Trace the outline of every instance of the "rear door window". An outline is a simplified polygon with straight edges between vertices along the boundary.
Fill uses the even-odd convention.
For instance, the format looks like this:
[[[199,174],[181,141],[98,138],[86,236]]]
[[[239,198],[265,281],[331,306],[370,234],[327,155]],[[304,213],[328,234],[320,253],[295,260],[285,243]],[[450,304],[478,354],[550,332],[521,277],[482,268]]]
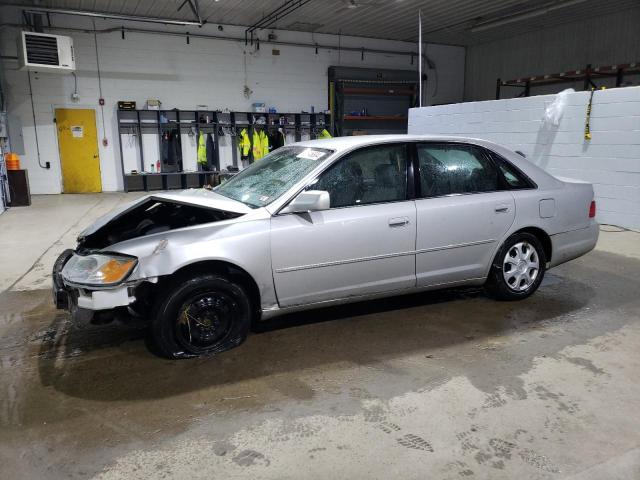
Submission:
[[[488,152],[498,167],[504,179],[504,181],[508,189],[522,189],[535,188],[535,184],[512,164],[500,156],[492,152]]]
[[[418,144],[417,148],[419,164],[419,175],[422,197],[434,197],[447,195],[489,192],[501,190],[501,182],[498,170],[490,159],[478,148],[472,145],[458,144]]]

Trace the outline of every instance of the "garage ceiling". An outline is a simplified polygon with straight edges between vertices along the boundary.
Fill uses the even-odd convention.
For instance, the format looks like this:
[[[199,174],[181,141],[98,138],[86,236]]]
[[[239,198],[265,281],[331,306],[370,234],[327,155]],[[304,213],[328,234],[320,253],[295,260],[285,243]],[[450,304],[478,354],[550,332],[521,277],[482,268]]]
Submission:
[[[409,41],[417,41],[417,11],[421,8],[423,12],[423,30],[425,41],[463,45],[471,45],[584,19],[597,17],[625,9],[638,8],[638,0],[621,0],[606,2],[598,0],[348,0],[313,0],[274,24],[273,28],[311,32],[351,35]],[[159,17],[182,20],[194,20],[193,12],[186,6],[176,11],[182,0],[22,0],[11,2],[19,5],[83,10],[132,15]],[[265,15],[282,5],[286,0],[199,0],[200,15],[210,23],[248,26],[257,22]],[[486,22],[499,23],[481,31],[470,31],[473,27]],[[556,8],[546,13],[540,13],[541,6]]]

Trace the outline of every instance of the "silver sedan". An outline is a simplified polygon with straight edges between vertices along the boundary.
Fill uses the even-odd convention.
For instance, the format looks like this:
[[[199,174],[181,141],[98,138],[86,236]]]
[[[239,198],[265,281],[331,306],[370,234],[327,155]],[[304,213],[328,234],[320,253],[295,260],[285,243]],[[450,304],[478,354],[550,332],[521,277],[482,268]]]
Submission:
[[[97,321],[137,317],[148,320],[150,333],[160,352],[173,359],[222,352],[243,342],[253,323],[292,311],[440,288],[485,285],[489,294],[500,300],[525,299],[539,287],[546,270],[593,250],[598,237],[592,184],[555,178],[505,147],[476,139],[424,136],[393,135],[336,138],[298,143],[278,149],[212,191],[202,189],[156,194],[145,197],[97,221],[80,235],[76,249],[64,252],[54,266],[54,298],[58,307]]]

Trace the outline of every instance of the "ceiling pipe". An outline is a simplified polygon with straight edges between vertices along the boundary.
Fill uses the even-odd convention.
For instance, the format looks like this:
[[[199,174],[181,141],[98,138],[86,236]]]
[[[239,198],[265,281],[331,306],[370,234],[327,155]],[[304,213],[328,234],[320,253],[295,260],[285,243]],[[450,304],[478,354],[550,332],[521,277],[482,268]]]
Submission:
[[[306,48],[331,50],[336,51],[347,51],[358,52],[359,54],[368,53],[414,57],[419,55],[414,51],[399,51],[379,49],[375,49],[363,47],[350,47],[327,45],[312,43],[296,42],[272,40],[261,40],[261,43],[265,44]],[[240,42],[244,43],[244,38],[196,33],[177,32],[129,27],[118,27],[94,30],[97,34],[120,33],[124,32],[157,35],[164,35],[182,37],[188,36],[195,38],[236,42]],[[79,32],[93,34],[93,29],[66,27],[45,26],[46,30]],[[0,27],[26,28],[28,25],[16,23],[1,23]]]
[[[198,0],[184,0],[182,4],[178,7],[177,11],[180,11],[184,6],[187,2],[194,15],[198,21],[198,22],[201,26],[203,23],[200,13],[199,8]]]
[[[173,19],[128,15],[114,14],[103,12],[93,12],[81,10],[75,10],[39,7],[28,7],[23,9],[25,13],[48,14],[55,14],[87,17],[96,18],[102,18],[127,21],[131,21],[149,23],[156,23],[169,25],[188,26],[202,26],[203,22],[177,20]],[[23,7],[23,6],[12,4],[5,6]]]
[[[250,32],[259,29],[263,29],[268,27],[278,20],[309,3],[312,0],[289,0],[289,2],[283,5],[262,18],[262,19],[247,29]]]
[[[245,30],[245,44],[247,44],[247,38],[249,34],[251,39],[251,44],[253,44],[254,35],[254,31],[266,28],[282,18],[299,9],[311,1],[312,0],[290,0],[264,17],[256,23]]]
[[[506,16],[492,20],[475,24],[470,30],[471,32],[475,33],[480,32],[498,27],[523,20],[538,17],[559,9],[564,8],[585,2],[587,0],[571,0],[563,2],[557,2],[549,3],[541,7],[526,11],[517,14]]]

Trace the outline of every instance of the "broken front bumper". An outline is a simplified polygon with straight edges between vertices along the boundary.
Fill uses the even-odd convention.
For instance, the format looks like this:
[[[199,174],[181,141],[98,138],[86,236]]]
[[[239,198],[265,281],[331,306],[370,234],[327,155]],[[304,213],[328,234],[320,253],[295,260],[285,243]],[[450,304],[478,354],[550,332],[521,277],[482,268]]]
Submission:
[[[132,287],[124,285],[106,289],[92,290],[73,285],[66,284],[61,274],[62,269],[74,254],[74,250],[68,249],[59,256],[54,265],[52,274],[53,284],[53,298],[56,308],[69,311],[76,319],[91,320],[95,312],[105,313],[121,307],[126,307],[135,301],[135,297],[129,294]]]
[[[53,287],[53,299],[57,309],[69,310],[71,302],[69,298],[70,292],[65,287],[61,274],[62,269],[64,266],[73,255],[74,251],[70,249],[67,249],[58,257],[54,265],[52,273]]]

